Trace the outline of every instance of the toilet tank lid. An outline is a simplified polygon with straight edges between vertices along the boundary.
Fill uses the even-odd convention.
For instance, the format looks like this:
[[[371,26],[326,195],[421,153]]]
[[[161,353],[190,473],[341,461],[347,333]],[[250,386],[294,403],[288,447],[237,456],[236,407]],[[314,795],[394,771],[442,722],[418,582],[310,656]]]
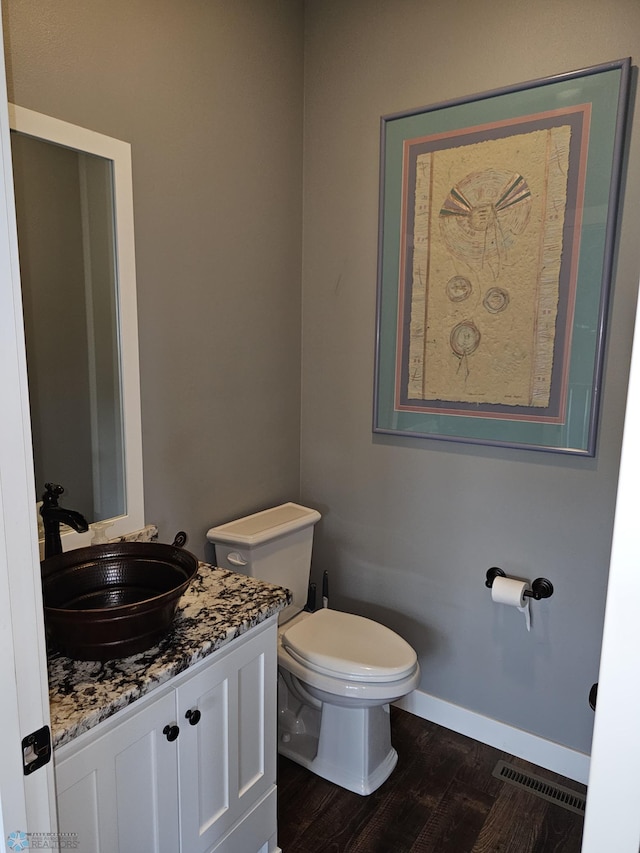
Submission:
[[[207,540],[213,543],[217,542],[239,546],[251,547],[262,544],[291,532],[313,525],[321,518],[320,513],[316,510],[305,507],[292,502],[278,506],[208,529]]]

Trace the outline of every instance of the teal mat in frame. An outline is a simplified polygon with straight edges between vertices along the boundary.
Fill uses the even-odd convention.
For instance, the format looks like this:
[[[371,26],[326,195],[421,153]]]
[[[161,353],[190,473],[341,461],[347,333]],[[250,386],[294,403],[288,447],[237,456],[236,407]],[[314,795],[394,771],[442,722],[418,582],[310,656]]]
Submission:
[[[614,244],[631,61],[626,59],[381,118],[381,146],[377,329],[373,432],[594,456],[601,385],[604,338]]]

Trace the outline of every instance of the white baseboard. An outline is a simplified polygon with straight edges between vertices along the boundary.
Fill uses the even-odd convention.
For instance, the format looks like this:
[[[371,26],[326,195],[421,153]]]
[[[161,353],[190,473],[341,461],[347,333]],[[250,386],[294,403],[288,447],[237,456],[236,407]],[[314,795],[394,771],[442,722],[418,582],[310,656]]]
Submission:
[[[538,736],[440,699],[419,690],[416,690],[394,704],[398,707],[434,723],[516,756],[553,772],[558,773],[576,781],[587,784],[588,779],[590,756]]]

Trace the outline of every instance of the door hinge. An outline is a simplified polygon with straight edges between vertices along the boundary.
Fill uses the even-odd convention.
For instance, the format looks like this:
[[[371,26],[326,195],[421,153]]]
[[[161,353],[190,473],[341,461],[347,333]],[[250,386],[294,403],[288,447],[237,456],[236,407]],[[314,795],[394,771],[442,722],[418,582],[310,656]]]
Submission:
[[[50,730],[48,726],[43,726],[42,728],[26,736],[22,741],[22,748],[24,771],[24,775],[29,775],[49,762],[51,758],[51,741]]]

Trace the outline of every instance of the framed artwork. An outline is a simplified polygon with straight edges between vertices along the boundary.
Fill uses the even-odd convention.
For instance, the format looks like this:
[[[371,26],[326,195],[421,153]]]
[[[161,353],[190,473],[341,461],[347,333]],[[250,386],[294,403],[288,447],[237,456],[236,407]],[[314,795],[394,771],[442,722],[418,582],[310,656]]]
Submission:
[[[612,268],[631,59],[626,59],[382,118],[374,432],[595,456],[607,306]]]

